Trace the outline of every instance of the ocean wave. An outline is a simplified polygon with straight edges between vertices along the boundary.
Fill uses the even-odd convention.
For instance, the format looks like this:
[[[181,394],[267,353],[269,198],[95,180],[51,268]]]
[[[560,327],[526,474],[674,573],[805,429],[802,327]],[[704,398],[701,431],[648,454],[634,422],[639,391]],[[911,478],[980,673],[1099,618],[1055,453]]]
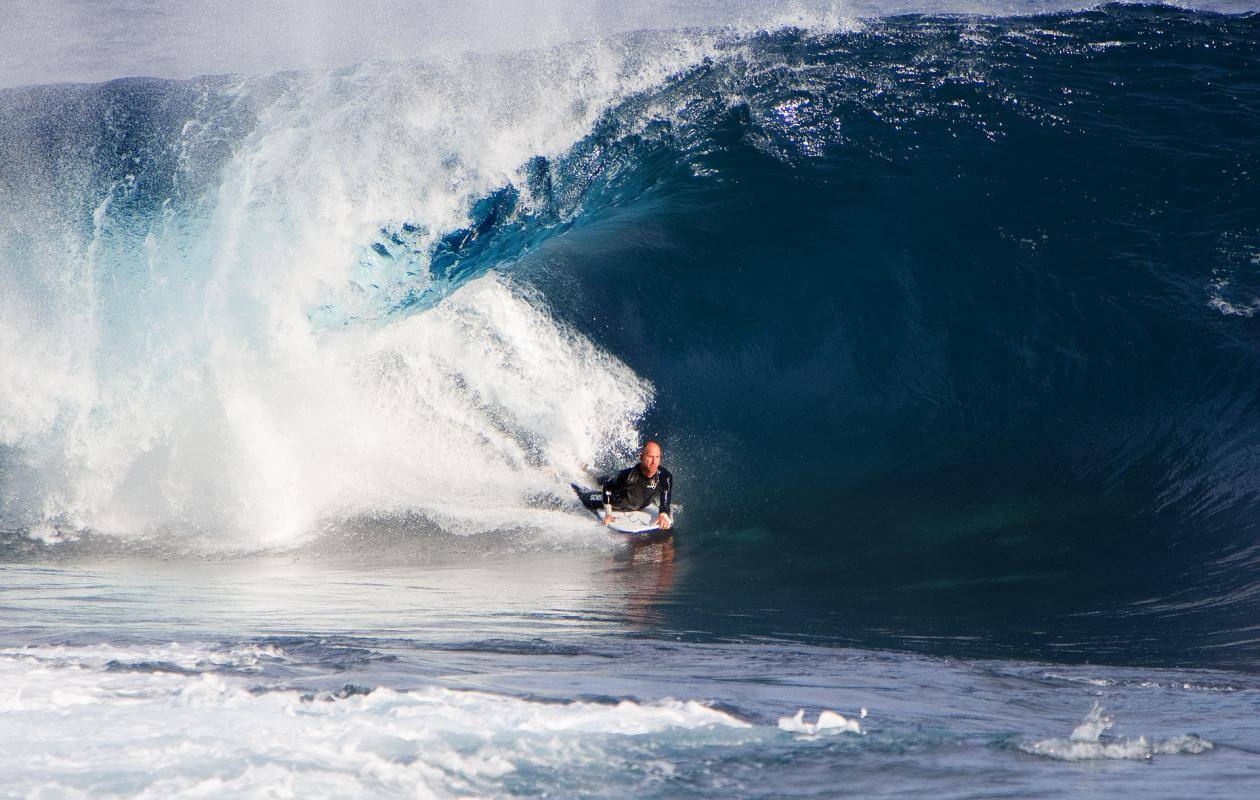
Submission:
[[[813,593],[824,603],[951,610],[956,627],[915,633],[958,641],[1012,628],[993,608],[1082,630],[1086,650],[1120,626],[1155,650],[1170,614],[1199,651],[1254,652],[1253,511],[1260,497],[1253,318],[1257,196],[1257,19],[1154,6],[1113,5],[1026,17],[922,16],[630,34],[543,50],[277,75],[28,88],[0,93],[0,295],[1,525],[42,551],[86,535],[160,539],[176,550],[295,548],[364,519],[419,520],[456,537],[512,529],[579,546],[590,525],[565,507],[567,480],[627,462],[642,435],[664,438],[696,557],[715,571],[690,580],[722,596],[730,569]],[[1066,634],[1043,647],[1074,653]]]

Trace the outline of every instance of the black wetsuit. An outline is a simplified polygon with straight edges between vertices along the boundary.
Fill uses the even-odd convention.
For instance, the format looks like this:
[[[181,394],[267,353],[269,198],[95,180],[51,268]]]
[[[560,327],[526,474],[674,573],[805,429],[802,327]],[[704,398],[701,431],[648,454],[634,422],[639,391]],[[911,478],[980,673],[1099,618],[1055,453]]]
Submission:
[[[652,479],[643,474],[639,465],[635,465],[602,482],[603,490],[604,504],[616,510],[639,510],[656,501],[660,513],[669,515],[672,485],[671,473],[663,467],[659,467]]]

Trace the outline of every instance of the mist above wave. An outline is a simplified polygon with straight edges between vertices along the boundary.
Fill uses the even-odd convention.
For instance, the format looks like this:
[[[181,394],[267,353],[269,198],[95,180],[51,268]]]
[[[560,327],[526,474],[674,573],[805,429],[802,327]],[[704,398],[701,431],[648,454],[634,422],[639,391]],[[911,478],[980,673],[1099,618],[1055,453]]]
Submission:
[[[824,19],[873,19],[905,14],[1023,15],[1086,8],[1097,4],[1075,0],[1008,0],[996,3],[983,0],[783,0],[759,3],[748,0],[661,1],[648,4],[627,4],[604,0],[520,0],[450,4],[430,1],[378,0],[350,5],[331,2],[293,4],[287,0],[229,4],[199,0],[159,6],[132,0],[111,5],[108,15],[86,0],[59,0],[50,3],[22,4],[12,10],[0,35],[0,87],[71,82],[92,82],[130,76],[182,78],[225,73],[264,74],[284,70],[324,69],[369,61],[445,57],[465,52],[500,53],[594,39],[638,30],[734,27],[745,30],[795,24],[806,26]],[[1256,11],[1255,0],[1199,0],[1178,6],[1230,13]]]

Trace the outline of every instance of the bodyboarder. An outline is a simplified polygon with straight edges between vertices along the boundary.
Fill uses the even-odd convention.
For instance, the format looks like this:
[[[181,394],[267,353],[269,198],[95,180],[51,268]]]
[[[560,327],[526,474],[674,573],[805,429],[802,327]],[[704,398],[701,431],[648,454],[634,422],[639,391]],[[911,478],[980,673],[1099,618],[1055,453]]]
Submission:
[[[658,523],[661,530],[669,530],[672,524],[670,503],[672,487],[672,475],[661,464],[662,449],[656,441],[648,441],[641,450],[639,463],[602,482],[604,521],[605,526],[613,522],[612,510],[639,510],[656,501],[659,510]]]

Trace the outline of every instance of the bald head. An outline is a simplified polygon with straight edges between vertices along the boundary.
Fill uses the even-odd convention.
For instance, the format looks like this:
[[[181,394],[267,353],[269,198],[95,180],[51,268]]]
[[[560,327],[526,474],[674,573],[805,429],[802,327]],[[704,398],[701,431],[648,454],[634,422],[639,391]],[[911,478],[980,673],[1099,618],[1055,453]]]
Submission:
[[[662,453],[662,449],[658,443],[654,441],[648,441],[643,447],[640,456],[640,463],[641,469],[644,475],[649,478],[654,477],[660,466]]]

